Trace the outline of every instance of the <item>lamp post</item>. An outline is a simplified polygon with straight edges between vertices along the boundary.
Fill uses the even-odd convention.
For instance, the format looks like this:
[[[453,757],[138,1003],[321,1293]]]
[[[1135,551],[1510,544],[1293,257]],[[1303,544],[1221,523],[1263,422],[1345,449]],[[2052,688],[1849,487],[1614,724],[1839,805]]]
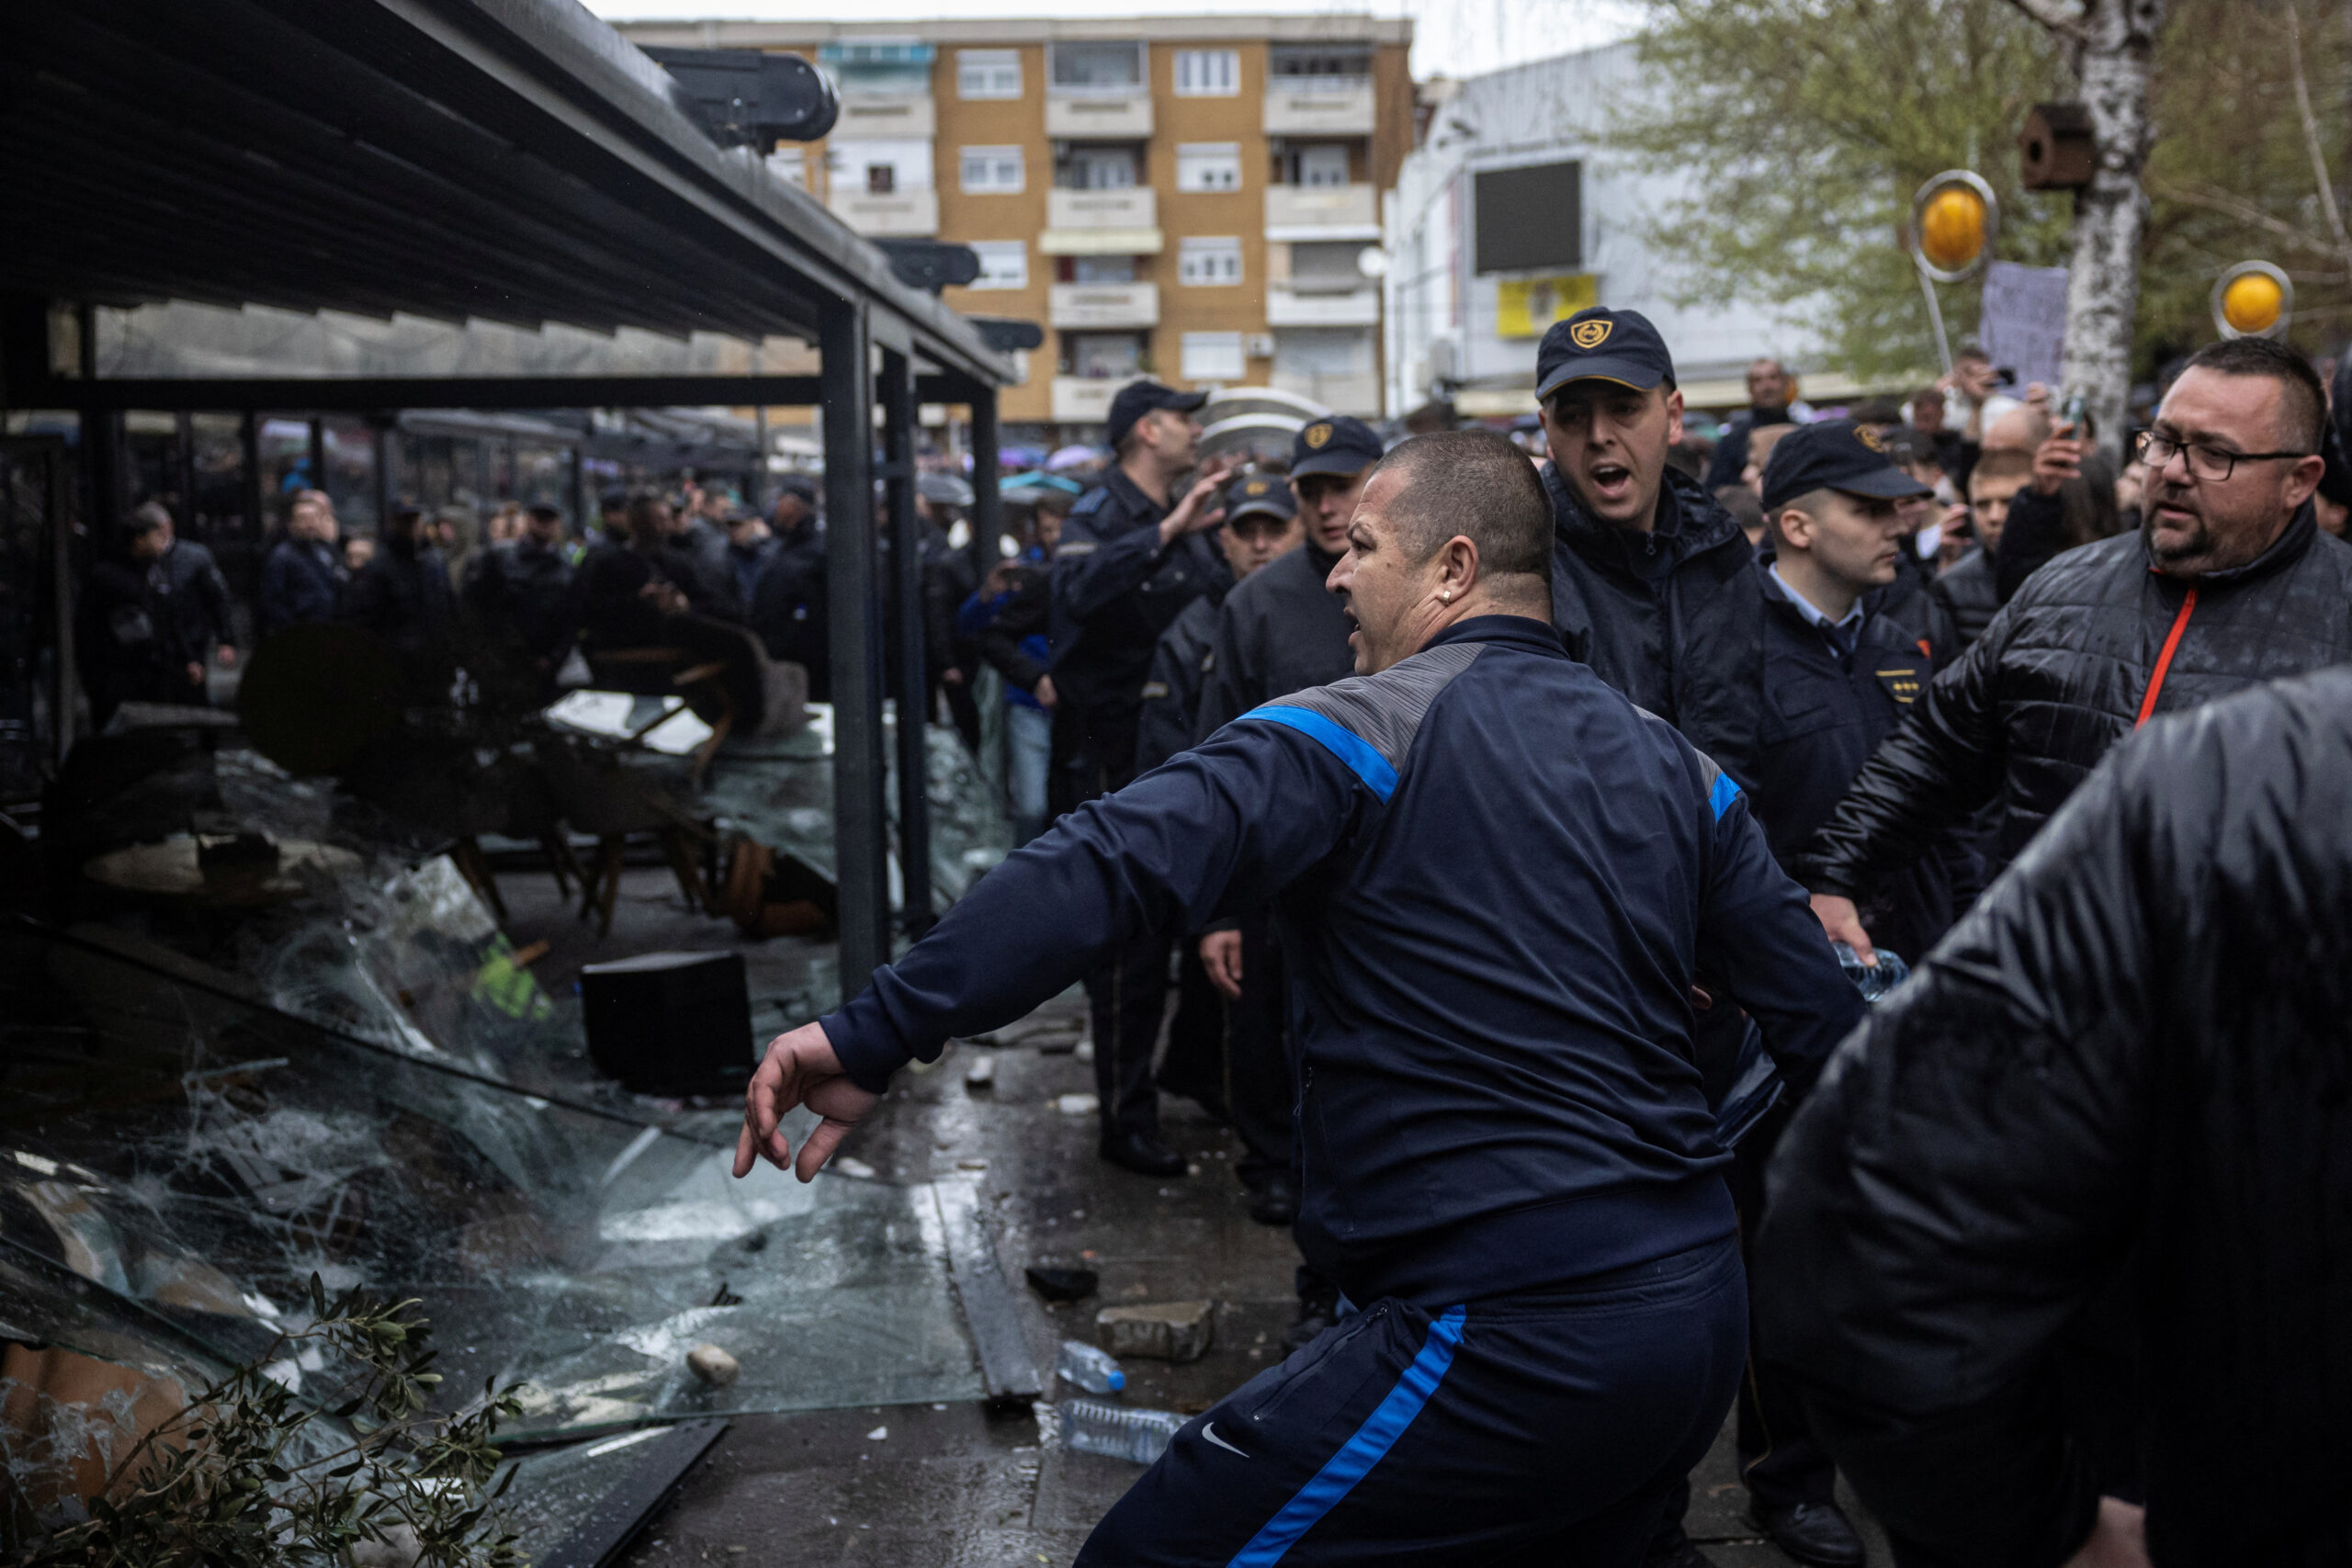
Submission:
[[[1948,375],[1952,368],[1952,357],[1934,285],[1963,282],[1982,270],[1999,231],[1999,209],[1991,186],[1972,171],[1957,168],[1939,174],[1922,185],[1915,195],[1908,231],[1909,246],[1919,276],[1942,367]]]

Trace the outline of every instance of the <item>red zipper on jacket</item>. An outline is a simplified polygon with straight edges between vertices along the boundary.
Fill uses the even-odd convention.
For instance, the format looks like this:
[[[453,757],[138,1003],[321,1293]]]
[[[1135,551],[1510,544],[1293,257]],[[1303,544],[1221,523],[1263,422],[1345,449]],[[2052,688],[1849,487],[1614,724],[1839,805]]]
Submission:
[[[2193,584],[2188,590],[2157,660],[2139,709],[2134,728],[2144,726],[2152,716],[2171,662],[2197,603],[2198,590]]]

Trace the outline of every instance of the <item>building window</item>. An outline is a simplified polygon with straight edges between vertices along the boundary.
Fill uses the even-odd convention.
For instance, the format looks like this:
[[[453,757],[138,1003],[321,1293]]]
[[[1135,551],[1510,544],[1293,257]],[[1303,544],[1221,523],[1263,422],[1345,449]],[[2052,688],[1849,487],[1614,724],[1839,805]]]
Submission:
[[[960,152],[961,188],[966,194],[999,194],[1020,193],[1024,187],[1023,149],[1014,146],[964,147]]]
[[[1129,378],[1140,373],[1143,367],[1141,338],[1136,333],[1066,333],[1070,375],[1091,378]]]
[[[1190,380],[1237,381],[1245,377],[1247,369],[1242,333],[1186,333],[1182,334],[1181,375]]]
[[[1143,42],[1066,42],[1050,45],[1050,80],[1053,92],[1072,94],[1112,94],[1139,91],[1145,85]]]
[[[1363,85],[1372,75],[1372,54],[1368,48],[1343,46],[1276,46],[1269,53],[1270,85],[1283,91],[1350,90]]]
[[[1239,93],[1238,52],[1231,50],[1187,50],[1175,51],[1174,91],[1179,96],[1233,96]]]
[[[1135,282],[1135,257],[1131,255],[1082,255],[1069,258],[1070,269],[1069,281],[1080,284],[1106,285],[1127,285]]]
[[[962,50],[957,52],[958,96],[963,99],[1019,99],[1023,95],[1022,65],[1018,50]]]
[[[1343,144],[1318,143],[1299,145],[1289,150],[1284,156],[1288,184],[1306,187],[1335,187],[1350,184],[1350,150]]]
[[[835,139],[828,142],[827,150],[833,191],[881,195],[933,190],[932,142],[923,139],[894,138],[854,140]]]
[[[1368,283],[1361,269],[1360,259],[1364,247],[1361,242],[1294,243],[1290,247],[1290,276],[1295,287],[1354,289]]]
[[[1240,159],[1238,143],[1180,143],[1177,150],[1177,189],[1183,192],[1220,192],[1238,190],[1240,183]]]
[[[1057,188],[1081,190],[1129,189],[1140,185],[1140,150],[1129,144],[1080,144],[1070,145],[1056,168],[1055,183]]]
[[[1180,241],[1179,278],[1182,284],[1195,286],[1238,286],[1241,281],[1241,241],[1237,237],[1186,237]]]
[[[980,261],[980,276],[970,287],[977,290],[1024,289],[1028,285],[1025,243],[1017,241],[979,241],[967,243]]]

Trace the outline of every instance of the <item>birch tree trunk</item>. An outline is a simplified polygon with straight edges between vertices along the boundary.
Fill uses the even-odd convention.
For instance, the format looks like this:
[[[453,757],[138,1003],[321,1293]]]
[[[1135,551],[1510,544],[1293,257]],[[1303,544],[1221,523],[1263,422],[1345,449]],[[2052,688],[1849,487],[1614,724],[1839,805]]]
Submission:
[[[2140,181],[2154,135],[2148,107],[2154,41],[2164,18],[2165,0],[2084,0],[2077,20],[2053,28],[2074,41],[2075,67],[2093,131],[2097,160],[2091,185],[2076,195],[2062,373],[2066,396],[2082,395],[2096,424],[2099,446],[2122,459],[2146,204]],[[2050,22],[2046,5],[2029,8]]]

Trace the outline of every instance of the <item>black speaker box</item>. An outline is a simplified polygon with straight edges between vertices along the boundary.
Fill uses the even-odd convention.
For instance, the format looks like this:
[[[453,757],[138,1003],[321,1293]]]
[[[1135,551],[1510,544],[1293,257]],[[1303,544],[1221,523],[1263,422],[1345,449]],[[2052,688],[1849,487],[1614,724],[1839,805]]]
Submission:
[[[581,976],[583,1017],[590,1055],[596,1067],[633,1092],[667,1096],[741,1094],[754,1066],[745,962],[740,953],[662,952],[583,967]]]

